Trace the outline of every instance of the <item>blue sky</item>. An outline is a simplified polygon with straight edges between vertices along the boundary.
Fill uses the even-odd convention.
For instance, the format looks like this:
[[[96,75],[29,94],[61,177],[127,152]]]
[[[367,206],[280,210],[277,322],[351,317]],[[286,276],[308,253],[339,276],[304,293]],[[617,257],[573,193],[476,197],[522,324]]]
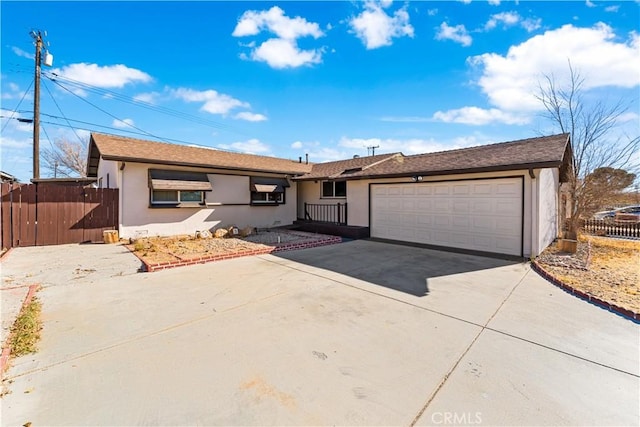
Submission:
[[[367,146],[378,146],[376,153],[400,151],[412,154],[530,137],[554,131],[540,115],[540,106],[532,96],[542,73],[553,74],[560,83],[566,81],[568,59],[584,75],[587,100],[625,100],[631,107],[620,123],[620,132],[636,135],[640,132],[639,97],[640,73],[640,4],[636,1],[473,1],[435,2],[319,2],[1,2],[1,114],[6,117],[30,117],[33,106],[33,44],[29,32],[33,29],[46,30],[54,63],[43,76],[41,146],[47,147],[50,139],[86,137],[88,129],[154,140],[151,135],[170,141],[295,159],[308,153],[311,161],[320,162],[367,154]],[[28,182],[32,175],[31,126],[3,117],[0,168]]]

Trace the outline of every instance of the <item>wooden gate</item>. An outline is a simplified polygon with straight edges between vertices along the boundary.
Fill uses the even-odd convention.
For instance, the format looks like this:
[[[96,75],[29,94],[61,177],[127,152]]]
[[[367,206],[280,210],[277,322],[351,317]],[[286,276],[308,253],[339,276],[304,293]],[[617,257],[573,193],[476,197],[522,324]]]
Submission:
[[[2,248],[8,248],[22,246],[34,246],[103,241],[103,230],[114,230],[118,228],[118,189],[101,189],[45,184],[12,184],[2,183],[0,189],[1,230]]]

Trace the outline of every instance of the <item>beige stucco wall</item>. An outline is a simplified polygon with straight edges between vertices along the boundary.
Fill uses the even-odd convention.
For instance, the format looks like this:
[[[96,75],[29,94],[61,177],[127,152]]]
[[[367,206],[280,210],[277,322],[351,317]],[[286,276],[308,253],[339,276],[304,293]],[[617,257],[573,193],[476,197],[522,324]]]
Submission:
[[[557,233],[557,210],[556,189],[558,185],[558,169],[535,170],[536,179],[531,179],[528,170],[521,170],[470,174],[448,175],[430,177],[424,176],[422,182],[519,176],[524,178],[524,216],[523,253],[526,257],[538,255],[541,251],[553,241]],[[304,203],[323,204],[347,203],[348,209],[347,225],[362,226],[369,226],[369,185],[377,183],[393,183],[412,182],[411,177],[387,179],[347,181],[347,198],[329,199],[321,199],[321,181],[299,181],[298,206],[299,217],[302,216]]]
[[[120,184],[118,181],[119,176],[118,172],[119,162],[113,161],[104,161],[100,160],[97,173],[98,181],[102,180],[102,188],[120,188]]]
[[[538,230],[537,234],[538,238],[538,246],[533,250],[538,254],[553,242],[558,235],[559,191],[559,169],[544,169],[536,171],[538,195]]]
[[[199,230],[212,229],[234,225],[242,228],[247,226],[263,228],[292,224],[296,217],[297,196],[296,183],[292,182],[285,194],[285,204],[274,206],[262,206],[250,205],[250,195],[249,176],[235,172],[175,167],[163,165],[142,164],[127,162],[123,170],[116,167],[118,178],[117,182],[120,189],[120,236],[124,238],[142,236],[192,234]],[[206,172],[214,190],[205,194],[205,207],[151,208],[149,204],[148,168]],[[113,166],[107,163],[120,164],[115,162],[101,160],[106,165],[98,170],[98,178],[103,171],[113,171]],[[270,176],[267,174],[253,174],[253,176]]]

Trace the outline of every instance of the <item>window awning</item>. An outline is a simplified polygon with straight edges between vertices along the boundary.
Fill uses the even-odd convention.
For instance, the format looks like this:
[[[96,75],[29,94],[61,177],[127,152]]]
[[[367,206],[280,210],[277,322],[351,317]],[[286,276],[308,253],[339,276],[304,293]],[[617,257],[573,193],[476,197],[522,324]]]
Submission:
[[[250,187],[251,191],[255,192],[276,193],[283,193],[285,188],[290,186],[288,180],[284,178],[253,177],[250,177]]]
[[[149,181],[150,187],[154,190],[169,190],[192,191],[212,191],[212,186],[208,178],[206,173],[168,170],[149,169]]]

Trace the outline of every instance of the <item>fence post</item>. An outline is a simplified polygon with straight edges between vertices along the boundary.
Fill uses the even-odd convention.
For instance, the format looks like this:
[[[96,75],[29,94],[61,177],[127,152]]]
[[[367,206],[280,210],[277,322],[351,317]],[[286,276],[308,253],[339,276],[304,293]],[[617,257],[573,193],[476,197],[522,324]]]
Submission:
[[[311,220],[311,218],[308,212],[307,206],[307,202],[304,202],[304,219],[307,220]]]
[[[348,218],[347,203],[345,203],[344,206],[344,225],[348,225]]]

